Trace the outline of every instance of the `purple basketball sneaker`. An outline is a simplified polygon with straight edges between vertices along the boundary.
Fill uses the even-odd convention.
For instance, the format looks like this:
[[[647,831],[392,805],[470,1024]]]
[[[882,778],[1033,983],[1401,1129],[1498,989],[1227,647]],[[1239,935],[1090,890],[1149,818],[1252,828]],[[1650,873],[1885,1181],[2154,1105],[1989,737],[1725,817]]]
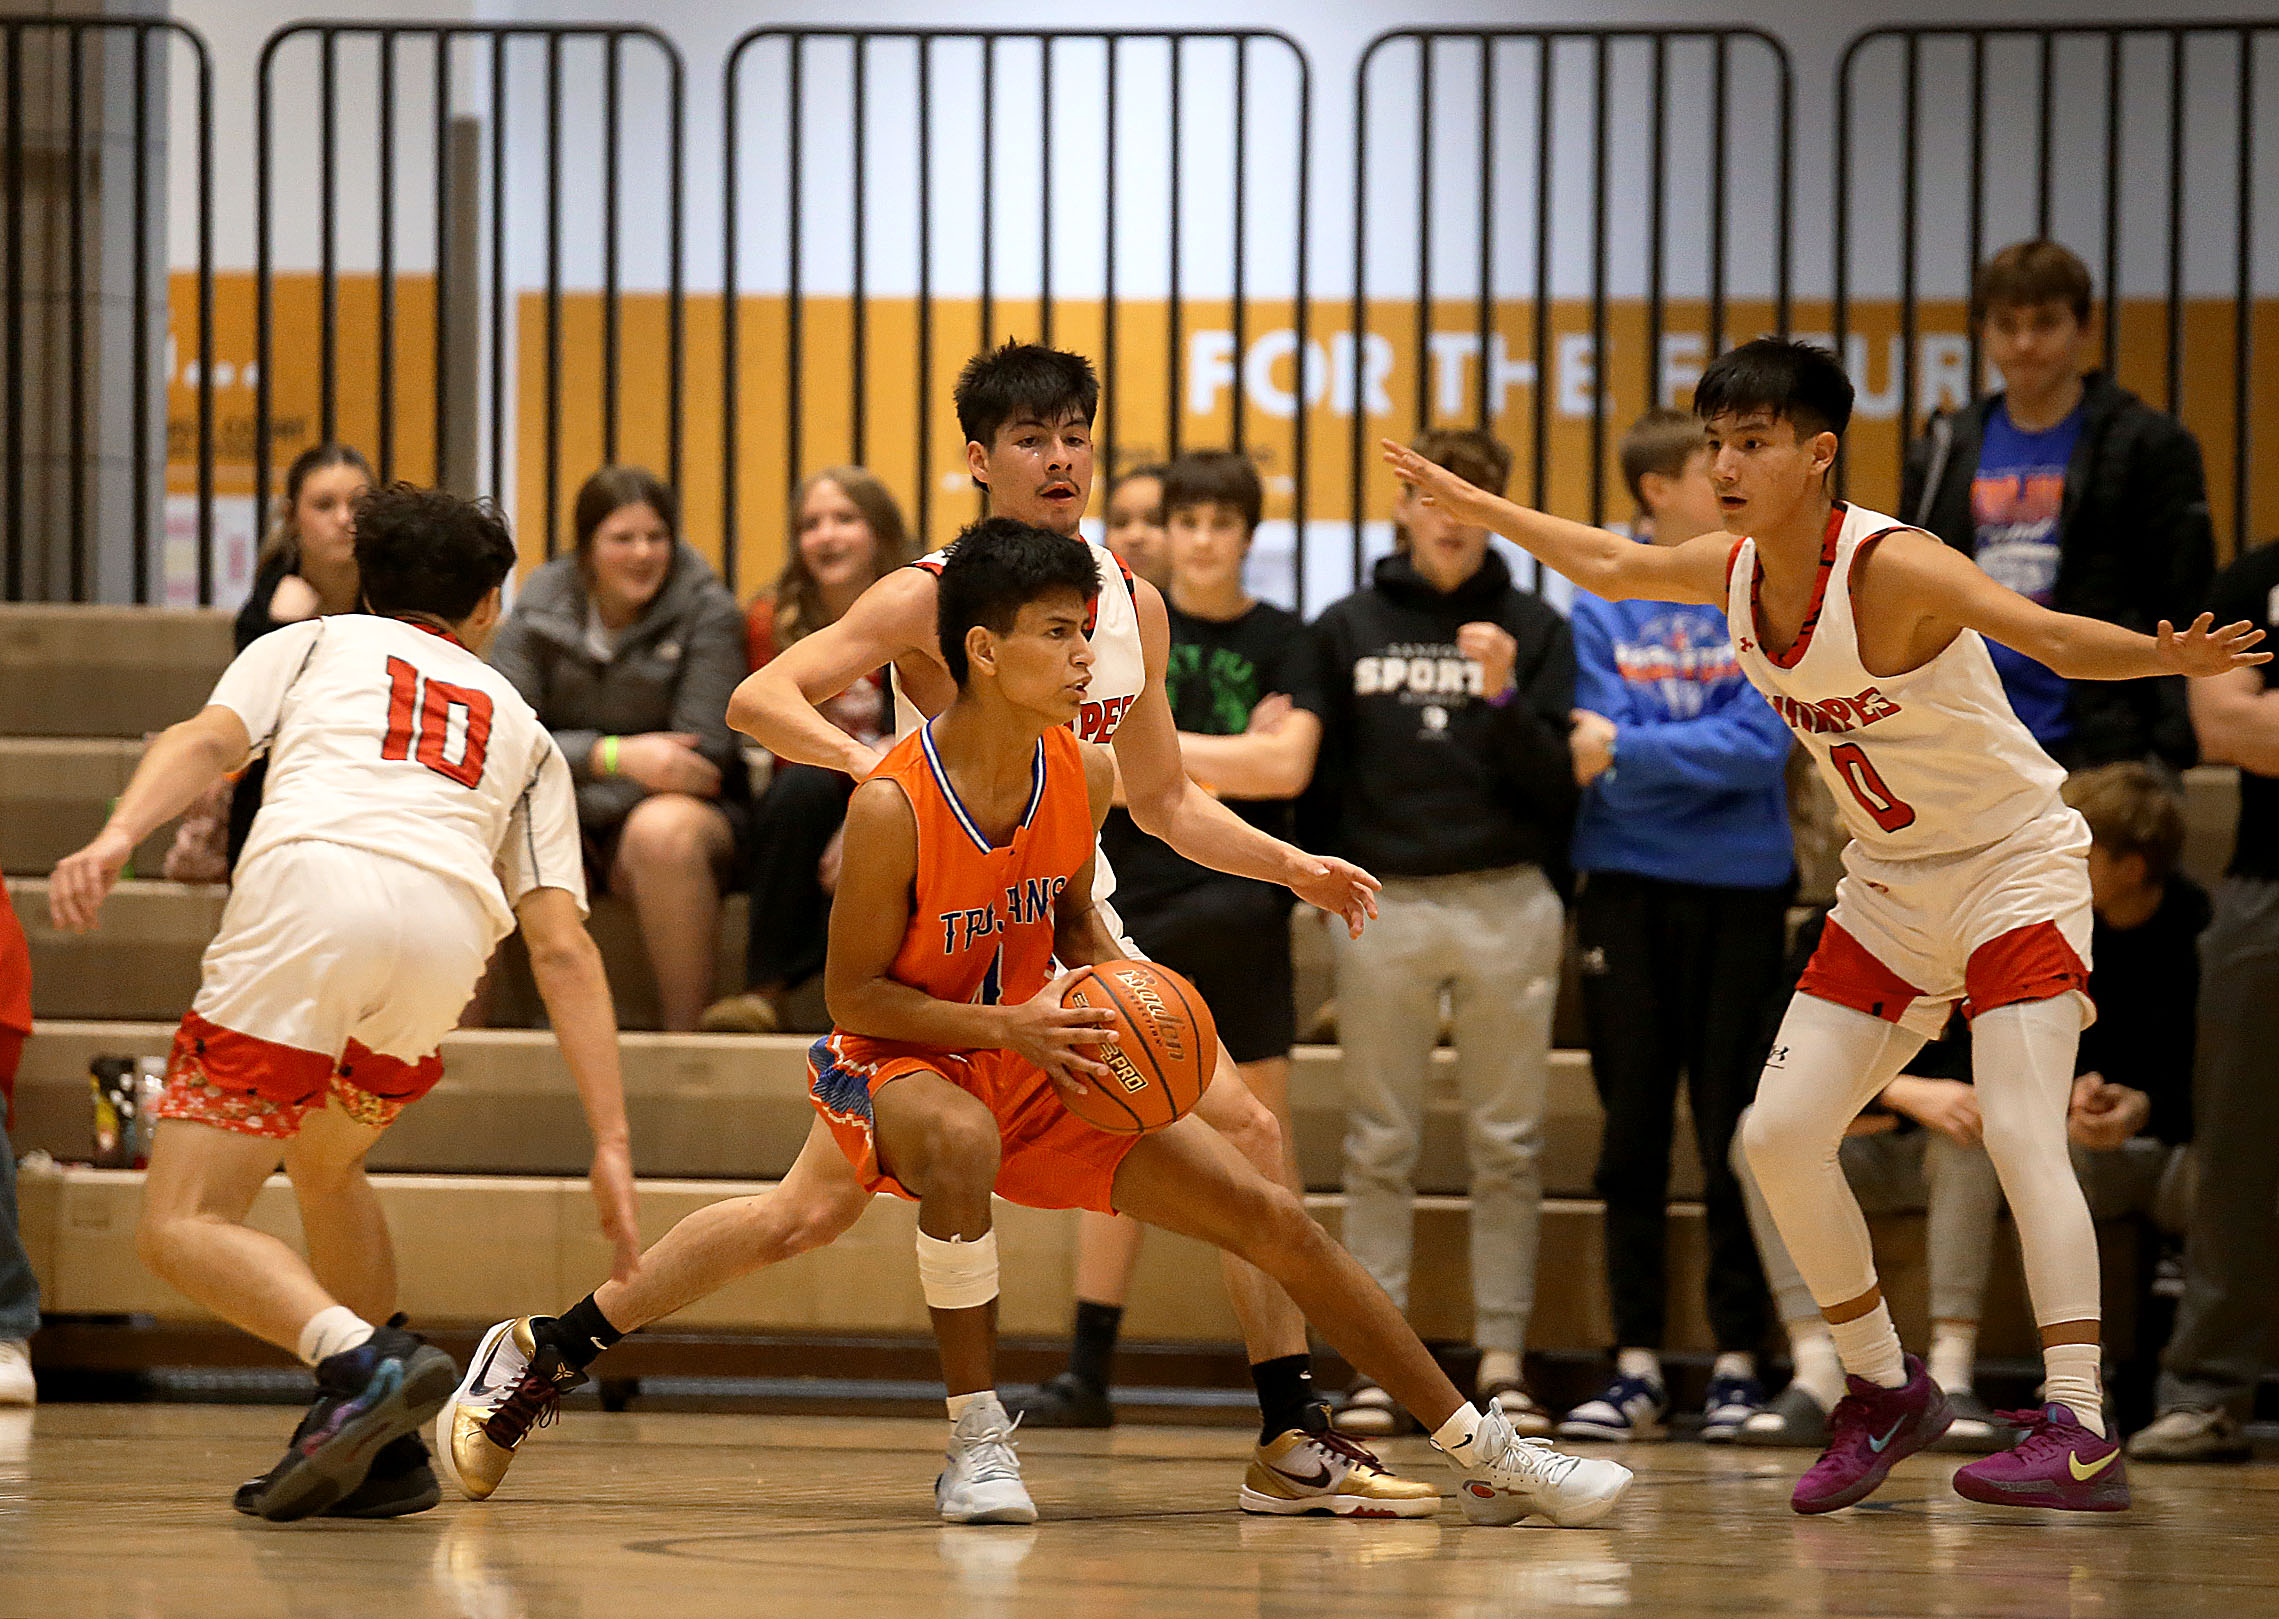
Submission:
[[[1999,1419],[2022,1428],[2025,1437],[2014,1448],[1984,1458],[1958,1470],[1952,1482],[1957,1494],[1979,1503],[2076,1511],[2120,1511],[2130,1508],[2131,1497],[2121,1445],[2080,1425],[2070,1407],[2054,1402],[2036,1411],[2000,1413]]]
[[[1798,1481],[1791,1504],[1800,1515],[1825,1513],[1853,1505],[1875,1491],[1895,1464],[1939,1439],[1954,1419],[1950,1404],[1919,1358],[1908,1354],[1903,1362],[1910,1381],[1898,1389],[1887,1389],[1854,1375],[1847,1376],[1847,1393],[1829,1415],[1830,1442],[1818,1461]]]

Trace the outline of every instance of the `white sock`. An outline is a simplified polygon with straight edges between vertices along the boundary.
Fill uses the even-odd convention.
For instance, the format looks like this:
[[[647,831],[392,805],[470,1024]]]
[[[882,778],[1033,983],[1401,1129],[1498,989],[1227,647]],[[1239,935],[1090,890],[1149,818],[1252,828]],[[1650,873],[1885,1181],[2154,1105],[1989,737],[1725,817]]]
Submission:
[[[1453,1452],[1470,1441],[1478,1430],[1483,1419],[1481,1412],[1468,1402],[1462,1402],[1456,1410],[1432,1435],[1433,1442],[1445,1452]]]
[[[363,1344],[374,1335],[375,1328],[345,1306],[333,1305],[317,1313],[302,1327],[297,1344],[297,1354],[302,1361],[312,1368],[325,1359]]]
[[[2103,1438],[2106,1432],[2102,1410],[2101,1346],[2097,1344],[2062,1344],[2044,1348],[2046,1379],[2044,1390],[2044,1401],[2066,1405],[2080,1424]]]
[[[1517,1351],[1481,1350],[1477,1375],[1477,1388],[1484,1391],[1500,1383],[1514,1383],[1520,1380],[1521,1360]]]
[[[1721,1379],[1753,1379],[1756,1375],[1756,1365],[1754,1356],[1748,1352],[1728,1351],[1719,1353],[1713,1364],[1711,1377]]]
[[[1618,1350],[1616,1364],[1618,1375],[1628,1378],[1639,1378],[1647,1380],[1659,1387],[1665,1383],[1658,1354],[1650,1349],[1624,1348]]]
[[[1844,1396],[1845,1388],[1843,1368],[1825,1322],[1815,1318],[1789,1325],[1794,1383],[1812,1396],[1825,1412]]]
[[[1973,1390],[1977,1327],[1975,1323],[1935,1322],[1927,1364],[1931,1376],[1947,1393],[1966,1392]]]
[[[1873,1310],[1848,1322],[1829,1325],[1830,1336],[1843,1367],[1848,1372],[1886,1388],[1898,1388],[1907,1384],[1903,1353],[1886,1301],[1879,1301]]]
[[[946,1404],[949,1417],[954,1425],[976,1401],[986,1399],[995,1402],[998,1397],[993,1389],[946,1396]]]

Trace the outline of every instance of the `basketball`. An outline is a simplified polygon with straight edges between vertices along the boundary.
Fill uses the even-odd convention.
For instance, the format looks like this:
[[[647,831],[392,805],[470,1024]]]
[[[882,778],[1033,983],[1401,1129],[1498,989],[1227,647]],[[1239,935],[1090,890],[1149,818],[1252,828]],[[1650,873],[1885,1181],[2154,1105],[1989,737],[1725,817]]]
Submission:
[[[1214,1067],[1218,1036],[1211,1013],[1191,984],[1171,969],[1149,961],[1124,960],[1085,969],[1064,991],[1061,1004],[1070,1007],[1106,1007],[1116,1014],[1116,1043],[1091,1048],[1091,1055],[1111,1070],[1110,1078],[1090,1080],[1083,1094],[1061,1093],[1067,1110],[1097,1128],[1113,1134],[1144,1134],[1169,1126],[1193,1108]]]

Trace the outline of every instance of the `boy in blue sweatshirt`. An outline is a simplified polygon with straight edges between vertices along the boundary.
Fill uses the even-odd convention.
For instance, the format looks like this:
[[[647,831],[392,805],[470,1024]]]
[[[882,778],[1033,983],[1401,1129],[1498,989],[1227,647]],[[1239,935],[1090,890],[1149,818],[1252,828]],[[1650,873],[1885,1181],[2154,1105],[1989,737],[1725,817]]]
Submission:
[[[1619,1440],[1660,1436],[1670,1405],[1662,1369],[1668,1176],[1677,1085],[1684,1075],[1705,1186],[1708,1246],[1707,1311],[1719,1351],[1704,1416],[1704,1438],[1727,1441],[1763,1402],[1752,1355],[1767,1326],[1763,1279],[1727,1150],[1766,1053],[1768,1008],[1782,980],[1785,911],[1793,888],[1793,848],[1783,789],[1790,735],[1738,668],[1723,613],[1709,606],[1602,600],[1578,590],[1572,612],[1578,699],[1571,745],[1583,795],[1572,851],[1582,882],[1577,914],[1584,1008],[1605,1126],[1596,1183],[1605,1207],[1607,1277],[1617,1340],[1615,1375],[1602,1394],[1569,1412],[1562,1435]],[[1642,543],[1676,544],[1722,527],[1700,424],[1692,415],[1655,409],[1635,423],[1620,448],[1623,472],[1640,514],[1634,532]]]

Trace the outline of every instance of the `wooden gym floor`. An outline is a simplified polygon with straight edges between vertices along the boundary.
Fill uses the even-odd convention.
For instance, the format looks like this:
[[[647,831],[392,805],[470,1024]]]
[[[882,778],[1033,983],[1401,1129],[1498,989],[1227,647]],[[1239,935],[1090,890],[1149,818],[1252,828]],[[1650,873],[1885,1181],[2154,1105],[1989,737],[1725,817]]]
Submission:
[[[0,1619],[135,1616],[517,1619],[831,1615],[835,1619],[1078,1617],[1085,1619],[1462,1619],[1624,1611],[1674,1618],[1776,1614],[2210,1618],[2279,1613],[2279,1467],[2140,1470],[2135,1511],[2110,1517],[2031,1516],[1963,1503],[1944,1484],[1956,1458],[1916,1458],[1868,1506],[1822,1519],[1795,1518],[1785,1499],[1801,1457],[1683,1445],[1634,1446],[1640,1477],[1611,1527],[1587,1531],[1470,1528],[1449,1500],[1437,1521],[1374,1524],[1244,1517],[1232,1507],[1245,1440],[1229,1429],[1130,1427],[1107,1434],[1034,1434],[1021,1445],[1026,1474],[1045,1519],[1035,1527],[947,1528],[934,1519],[930,1493],[940,1421],[580,1411],[535,1436],[500,1497],[480,1506],[457,1501],[395,1523],[258,1524],[228,1509],[230,1488],[275,1461],[295,1414],[281,1407],[57,1405],[0,1415]],[[1423,1476],[1447,1476],[1415,1439],[1389,1445],[1390,1458]]]

